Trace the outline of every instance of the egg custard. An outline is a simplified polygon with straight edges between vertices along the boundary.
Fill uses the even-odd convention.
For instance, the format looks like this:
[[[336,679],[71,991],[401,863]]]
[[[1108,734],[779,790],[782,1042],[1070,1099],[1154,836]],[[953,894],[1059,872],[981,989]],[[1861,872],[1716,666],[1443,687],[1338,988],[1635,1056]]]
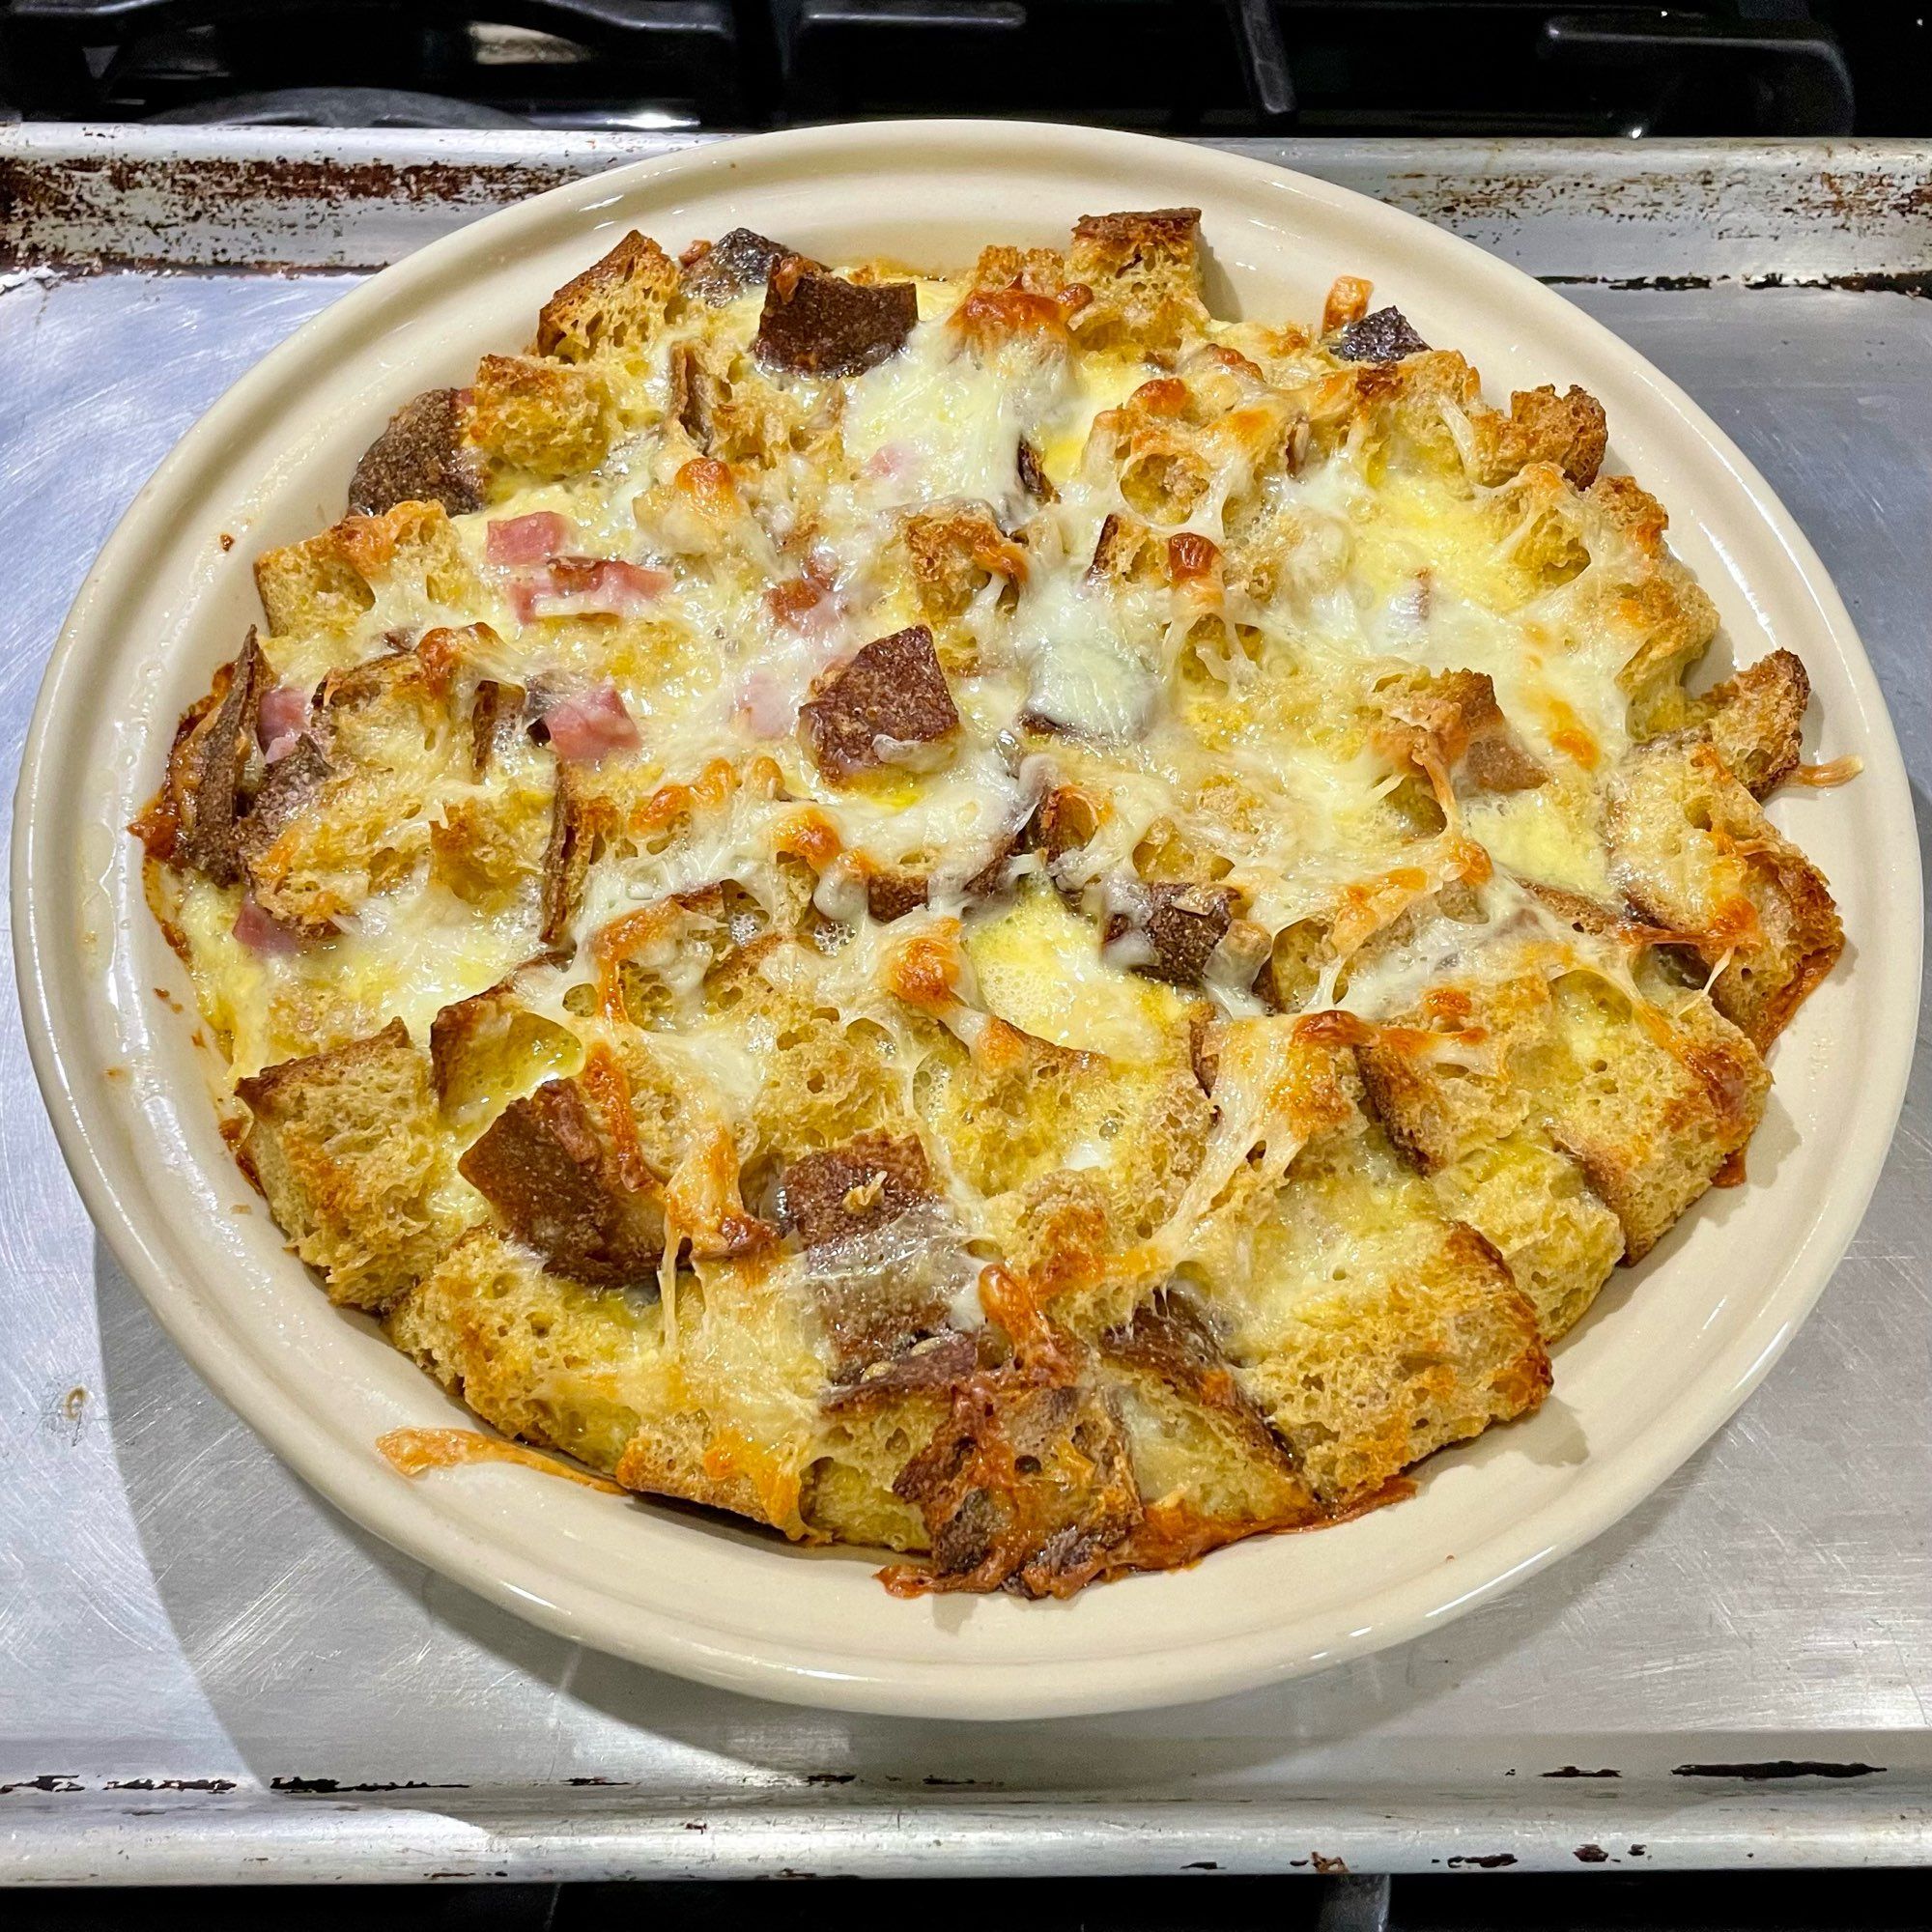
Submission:
[[[1204,302],[1194,210],[1085,217],[1065,249],[990,247],[960,275],[822,265],[745,229],[673,258],[634,233],[548,302],[530,345],[403,408],[356,467],[339,524],[255,561],[265,620],[183,722],[142,837],[151,894],[222,1053],[224,1126],[291,1244],[322,1280],[505,1436],[565,1454],[627,1490],[719,1507],[800,1539],[894,1551],[887,1587],[1052,1595],[1390,1500],[1420,1458],[1537,1407],[1550,1385],[1549,1345],[1711,1185],[1736,1177],[1770,1084],[1762,1055],[1842,946],[1826,881],[1760,810],[1798,764],[1806,674],[1782,651],[1694,696],[1685,688],[1718,623],[1636,481],[1605,473],[1605,412],[1577,388],[1484,403],[1475,371],[1344,276],[1316,327],[1217,320]]]

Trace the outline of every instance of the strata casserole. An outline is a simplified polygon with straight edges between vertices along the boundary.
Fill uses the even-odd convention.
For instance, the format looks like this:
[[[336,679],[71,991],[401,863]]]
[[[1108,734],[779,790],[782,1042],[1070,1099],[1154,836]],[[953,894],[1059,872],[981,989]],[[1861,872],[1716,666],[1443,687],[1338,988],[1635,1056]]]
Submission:
[[[189,972],[220,1062],[223,1127],[297,1254],[495,1429],[641,1492],[734,1511],[794,1538],[888,1549],[887,1587],[1053,1594],[1392,1500],[1422,1457],[1537,1407],[1551,1384],[1549,1346],[1712,1185],[1738,1178],[1769,1089],[1764,1053],[1842,948],[1826,881],[1761,810],[1779,782],[1843,776],[1799,762],[1806,673],[1785,650],[1692,695],[1717,613],[1664,541],[1664,510],[1605,462],[1605,412],[1577,388],[1484,403],[1475,371],[1345,274],[1316,326],[1217,321],[1204,302],[1195,211],[1084,217],[1064,249],[989,247],[960,275],[818,263],[746,229],[674,258],[635,233],[552,298],[529,345],[399,411],[355,469],[339,524],[254,562],[266,619],[183,721],[141,837],[151,902]]]

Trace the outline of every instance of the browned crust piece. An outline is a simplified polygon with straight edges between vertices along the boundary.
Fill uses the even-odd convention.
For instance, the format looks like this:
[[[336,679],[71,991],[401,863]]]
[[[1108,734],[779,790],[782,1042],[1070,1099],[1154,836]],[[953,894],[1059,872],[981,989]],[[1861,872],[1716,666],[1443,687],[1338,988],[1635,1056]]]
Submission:
[[[236,830],[236,845],[246,866],[292,822],[305,810],[333,774],[328,760],[314,737],[305,732],[290,752],[270,768],[248,813]],[[323,921],[324,929],[332,929],[332,922]]]
[[[166,850],[154,854],[201,872],[218,885],[233,885],[242,875],[237,827],[243,810],[241,788],[255,743],[259,700],[270,675],[252,626],[238,658],[217,671],[211,696],[183,718],[171,754],[162,799],[148,816],[166,825]]]
[[[869,873],[867,878],[867,912],[876,923],[887,923],[930,903],[931,882],[927,876],[901,870],[882,870]],[[1008,864],[1019,840],[1016,833],[1001,840],[991,859],[959,889],[968,900],[985,899],[1000,891],[1006,882]]]
[[[479,679],[472,697],[470,724],[470,759],[472,779],[482,781],[502,740],[521,727],[521,719],[526,694],[522,686],[489,678]]]
[[[885,762],[876,746],[880,738],[905,745],[939,743],[959,728],[959,715],[936,654],[930,628],[919,624],[872,641],[818,682],[798,715],[807,747],[820,769],[836,782]]]
[[[1232,923],[1239,897],[1231,888],[1203,884],[1156,883],[1141,886],[1146,908],[1118,912],[1109,919],[1103,938],[1110,944],[1137,930],[1153,950],[1154,958],[1135,964],[1134,972],[1179,986],[1199,984],[1211,956]]]
[[[1601,402],[1575,384],[1560,396],[1551,384],[1532,390],[1512,393],[1508,415],[1485,411],[1472,417],[1477,442],[1477,480],[1487,485],[1503,484],[1533,461],[1552,461],[1578,489],[1587,488],[1596,478],[1607,449],[1607,419]]]
[[[589,831],[577,786],[567,767],[557,766],[550,833],[542,864],[540,938],[547,947],[561,946],[580,906],[591,857]]]
[[[607,354],[628,356],[642,349],[663,322],[665,311],[679,288],[679,268],[655,242],[632,230],[604,257],[557,290],[541,311],[534,345],[536,354],[576,363]]]
[[[933,1196],[930,1168],[919,1137],[874,1130],[862,1133],[835,1148],[804,1156],[786,1166],[780,1187],[781,1226],[795,1230],[808,1249],[884,1226]]]
[[[1018,1370],[998,1370],[976,1375],[952,1392],[951,1407],[927,1445],[911,1459],[894,1484],[895,1493],[920,1510],[927,1524],[931,1554],[929,1568],[897,1567],[884,1575],[895,1594],[1004,1589],[1026,1598],[1069,1597],[1106,1569],[1110,1555],[1143,1520],[1124,1433],[1108,1398],[1091,1388],[1031,1381]]]
[[[1026,551],[1004,532],[982,507],[961,506],[942,511],[917,513],[906,520],[902,535],[923,615],[935,620],[961,616],[994,576],[1013,584],[1023,582],[1029,571]]]
[[[458,1161],[459,1173],[491,1203],[514,1236],[543,1256],[547,1269],[592,1284],[620,1285],[653,1279],[663,1247],[663,1217],[653,1203],[626,1186],[577,1081],[555,1079],[512,1103]]]
[[[907,1398],[929,1398],[956,1388],[981,1365],[981,1347],[974,1335],[948,1325],[917,1339],[898,1352],[878,1354],[854,1378],[836,1382],[821,1398],[821,1406],[831,1416],[857,1414],[891,1407]]]
[[[1063,857],[1087,845],[1096,834],[1101,813],[1100,804],[1077,787],[1062,785],[1048,790],[1041,798],[1025,832],[1030,843],[1045,855],[1050,877]]]
[[[1709,991],[1714,1005],[1763,1053],[1834,965],[1844,947],[1842,925],[1827,881],[1807,856],[1774,827],[1700,728],[1649,741],[1629,753],[1612,786],[1605,817],[1613,874],[1631,906],[1657,924],[1682,933],[1719,970]]]
[[[772,273],[753,351],[767,365],[799,374],[837,377],[855,376],[878,364],[900,349],[918,318],[916,286],[910,282],[860,285],[819,270],[791,258]]]
[[[1305,1479],[1296,1459],[1242,1386],[1201,1312],[1184,1293],[1170,1288],[1142,1305],[1128,1322],[1101,1336],[1097,1350],[1101,1373],[1118,1387],[1143,1498],[1143,1520],[1108,1554],[1104,1576],[1185,1566],[1215,1548],[1249,1536],[1326,1521],[1331,1515]]]
[[[1250,1456],[1291,1477],[1295,1468],[1293,1456],[1242,1387],[1200,1310],[1182,1293],[1169,1289],[1140,1306],[1127,1322],[1103,1334],[1098,1347],[1103,1359],[1154,1377],[1203,1408],[1215,1411],[1235,1427]]]
[[[887,1392],[880,1379],[890,1365],[948,1326],[949,1289],[931,1267],[935,1244],[950,1241],[923,1145],[917,1136],[870,1129],[834,1148],[792,1161],[781,1179],[780,1220],[805,1242],[804,1273],[833,1347],[838,1388],[862,1385],[878,1397]],[[912,1378],[920,1386],[931,1386],[938,1363],[927,1360]],[[913,1384],[901,1377],[892,1386],[897,1394]],[[969,1347],[961,1374],[974,1364]]]
[[[1768,797],[1800,765],[1803,724],[1811,696],[1808,675],[1800,658],[1782,648],[1750,665],[1691,701],[1691,720],[1705,725],[1718,752],[1734,776],[1760,801]]]
[[[715,242],[686,255],[681,285],[687,294],[712,307],[723,306],[754,288],[766,286],[773,270],[787,259],[795,259],[817,270],[824,266],[753,230],[741,227],[731,230]]]
[[[1195,269],[1202,210],[1191,206],[1142,211],[1124,211],[1078,217],[1072,232],[1076,277],[1080,268],[1098,269],[1117,276],[1155,262]]]
[[[404,405],[359,459],[350,484],[346,509],[353,514],[380,514],[404,501],[438,501],[453,516],[475,511],[483,504],[487,476],[481,457],[464,441],[468,399],[456,388],[429,389]]]
[[[1538,787],[1548,781],[1548,772],[1520,743],[1496,699],[1492,679],[1486,673],[1455,668],[1438,672],[1407,671],[1378,687],[1376,696],[1387,721],[1380,733],[1387,745],[1427,776],[1432,761],[1463,782],[1458,788],[1504,794]]]
[[[1022,487],[1030,497],[1042,504],[1050,504],[1059,500],[1059,493],[1046,473],[1041,457],[1029,440],[1022,437],[1017,447],[1017,472]]]
[[[1430,348],[1397,307],[1390,305],[1372,312],[1339,329],[1329,344],[1334,354],[1342,359],[1356,362],[1388,363],[1398,361],[1410,355],[1426,352]]]

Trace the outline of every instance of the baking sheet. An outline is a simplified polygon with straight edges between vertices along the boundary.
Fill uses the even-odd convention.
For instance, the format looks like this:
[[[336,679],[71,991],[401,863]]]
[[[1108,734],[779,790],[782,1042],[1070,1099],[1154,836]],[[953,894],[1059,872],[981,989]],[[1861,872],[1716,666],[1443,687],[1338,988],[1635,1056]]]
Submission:
[[[1932,1054],[1922,1047],[1896,1145],[1862,1230],[1817,1312],[1751,1403],[1661,1493],[1577,1557],[1429,1640],[1272,1692],[1179,1711],[1032,1726],[961,1727],[805,1712],[730,1697],[611,1661],[522,1625],[372,1541],[316,1499],[199,1385],[96,1239],[61,1167],[10,1013],[0,1035],[0,1876],[22,1880],[775,1873],[1410,1869],[1932,1860]],[[1890,700],[1925,830],[1932,829],[1932,666],[1922,582],[1932,512],[1932,304],[1903,293],[1932,262],[1926,152],[1899,144],[1667,150],[1242,144],[1416,207],[1548,276],[1690,390],[1767,473],[1838,579]],[[42,667],[68,602],[120,511],[181,432],[246,366],[369,267],[554,177],[633,157],[648,139],[260,133],[0,129],[0,526],[13,574],[0,631],[0,755],[13,762]]]

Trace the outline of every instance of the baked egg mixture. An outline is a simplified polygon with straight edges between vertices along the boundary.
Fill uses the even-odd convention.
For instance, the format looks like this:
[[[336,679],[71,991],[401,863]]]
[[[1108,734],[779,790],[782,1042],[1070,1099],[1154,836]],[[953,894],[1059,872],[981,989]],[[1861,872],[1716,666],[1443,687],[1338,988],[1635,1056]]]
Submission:
[[[555,1450],[617,1489],[714,1505],[800,1539],[889,1551],[887,1588],[1051,1595],[1392,1500],[1422,1457],[1537,1407],[1551,1384],[1550,1344],[1711,1185],[1737,1179],[1770,1083],[1763,1054],[1842,946],[1826,881],[1760,808],[1780,781],[1846,775],[1799,763],[1806,674],[1786,651],[1692,694],[1717,613],[1665,542],[1662,507],[1605,463],[1605,412],[1576,387],[1485,402],[1476,372],[1347,275],[1310,325],[1215,319],[1203,301],[1197,211],[1087,216],[1063,248],[989,247],[961,274],[822,264],[747,229],[672,257],[636,233],[554,295],[527,347],[405,405],[356,466],[339,524],[255,560],[265,618],[182,723],[142,837],[151,896],[220,1049],[223,1127],[297,1254],[500,1435],[410,1431],[384,1444],[398,1467]]]

